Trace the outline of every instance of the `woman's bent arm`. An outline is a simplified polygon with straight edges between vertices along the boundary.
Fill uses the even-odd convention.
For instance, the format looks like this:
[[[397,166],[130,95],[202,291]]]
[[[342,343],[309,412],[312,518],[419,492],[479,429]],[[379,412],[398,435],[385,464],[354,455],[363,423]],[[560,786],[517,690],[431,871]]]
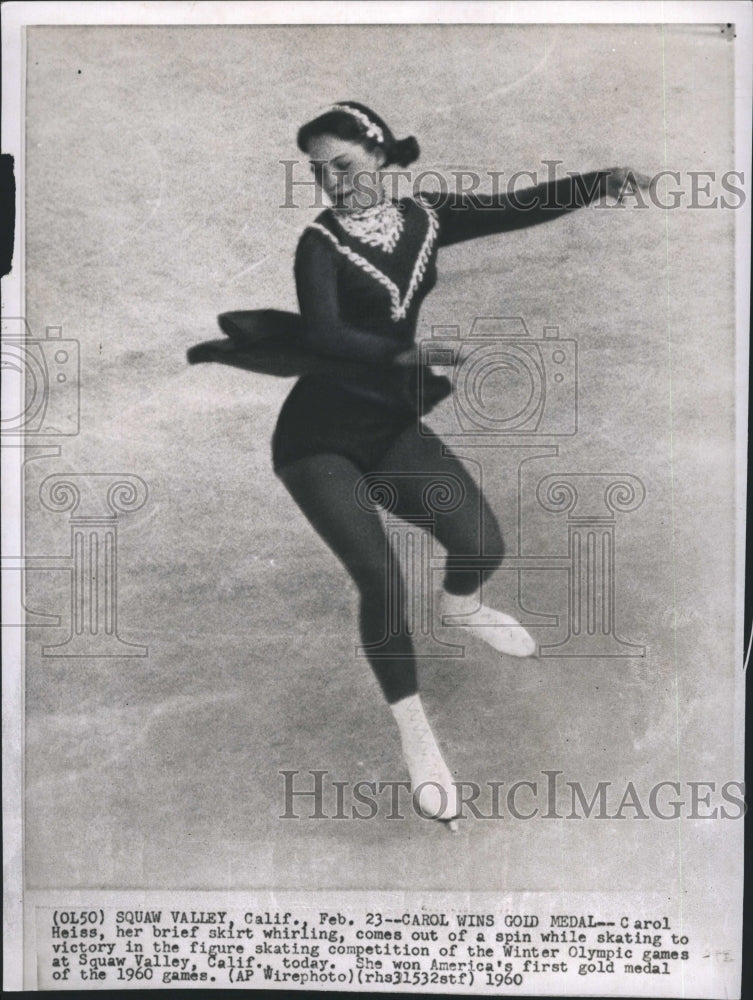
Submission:
[[[308,232],[302,236],[296,255],[295,272],[300,311],[304,322],[303,338],[310,348],[320,354],[378,365],[389,365],[404,346],[381,336],[348,323],[341,318],[337,292],[337,263],[331,251],[316,233]]]

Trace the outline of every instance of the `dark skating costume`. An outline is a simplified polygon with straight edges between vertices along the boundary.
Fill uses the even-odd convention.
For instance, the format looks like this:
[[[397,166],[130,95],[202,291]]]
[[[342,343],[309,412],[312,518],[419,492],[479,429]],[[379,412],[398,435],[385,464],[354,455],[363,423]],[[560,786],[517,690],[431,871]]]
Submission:
[[[304,230],[296,252],[295,273],[301,316],[272,310],[222,314],[219,325],[231,340],[199,345],[189,353],[189,361],[214,360],[276,375],[302,374],[283,405],[274,434],[272,447],[274,468],[312,525],[346,567],[360,592],[362,644],[379,650],[369,661],[388,701],[393,704],[418,690],[412,644],[400,621],[388,620],[386,587],[401,587],[399,579],[388,583],[391,564],[388,541],[377,515],[356,503],[357,485],[365,473],[412,473],[400,480],[392,513],[407,517],[422,513],[423,489],[433,473],[449,473],[461,483],[465,499],[455,510],[435,515],[433,532],[448,553],[444,587],[449,594],[472,594],[502,560],[504,546],[495,516],[466,468],[421,421],[421,413],[449,394],[449,380],[425,371],[419,401],[417,369],[391,364],[396,355],[413,345],[421,303],[437,282],[437,253],[443,246],[541,224],[605,195],[608,171],[566,177],[510,196],[445,196],[438,205],[435,194],[382,203],[350,217],[328,209]],[[393,590],[392,609],[400,614],[401,601]]]
[[[603,194],[607,174],[593,173],[545,184],[521,193],[520,198],[467,196],[447,197],[435,208],[429,207],[436,195],[388,202],[362,212],[363,225],[327,209],[304,231],[297,249],[295,271],[304,342],[316,354],[369,365],[369,369],[356,378],[335,373],[304,376],[296,385],[282,408],[273,439],[273,462],[276,471],[301,457],[319,453],[337,453],[348,457],[364,472],[374,471],[396,437],[417,423],[419,406],[416,371],[398,371],[389,365],[395,356],[413,345],[421,303],[437,282],[437,250],[453,243],[534,225],[553,219]],[[442,380],[426,373],[421,386],[431,402],[447,393]]]
[[[398,355],[413,347],[420,305],[436,283],[438,249],[465,240],[502,233],[552,220],[607,193],[608,172],[595,172],[537,186],[512,197],[464,195],[437,199],[431,194],[380,203],[361,212],[325,211],[305,229],[297,249],[294,269],[301,316],[271,310],[222,314],[219,325],[231,340],[201,345],[189,352],[189,361],[215,360],[274,375],[302,375],[283,405],[273,436],[273,468],[315,530],[347,569],[359,592],[361,642],[399,728],[403,752],[415,789],[433,784],[433,799],[421,807],[425,815],[453,822],[452,779],[421,706],[411,637],[403,619],[402,579],[376,508],[358,501],[364,473],[396,478],[395,488],[382,491],[391,513],[408,520],[424,512],[425,491],[433,475],[449,473],[460,486],[458,503],[434,511],[432,531],[448,552],[444,588],[456,607],[476,621],[476,590],[503,559],[503,541],[494,515],[467,469],[422,422],[422,415],[451,392],[449,380],[395,361]],[[311,138],[325,136],[323,164],[331,163],[332,137],[341,137],[340,150],[382,148],[384,164],[408,165],[419,155],[414,138],[397,142],[382,121],[363,105],[343,101],[300,130],[298,146],[308,153]],[[497,639],[481,635],[492,646],[511,655],[530,656],[536,645],[515,620],[480,605],[481,630],[491,622]]]
[[[375,513],[364,510],[355,499],[363,473],[397,474],[394,514],[410,518],[422,512],[423,491],[432,474],[449,473],[461,484],[465,499],[454,510],[434,515],[433,533],[448,552],[444,588],[449,594],[471,595],[502,561],[504,545],[495,516],[468,470],[420,421],[416,371],[389,364],[393,357],[413,344],[420,304],[436,282],[436,256],[442,246],[545,222],[588,202],[605,190],[606,174],[593,173],[530,189],[519,204],[504,196],[493,198],[463,197],[432,209],[424,198],[384,204],[365,213],[363,231],[327,210],[303,233],[296,257],[296,276],[305,343],[317,354],[366,365],[363,375],[321,374],[305,376],[295,385],[280,414],[273,441],[274,468],[314,528],[346,567],[359,590],[362,644],[375,650],[369,661],[388,701],[394,704],[418,691],[412,642],[402,620],[401,581],[394,579],[387,537]],[[378,239],[380,213],[391,217],[392,240]],[[439,397],[445,390],[441,384],[433,387]]]

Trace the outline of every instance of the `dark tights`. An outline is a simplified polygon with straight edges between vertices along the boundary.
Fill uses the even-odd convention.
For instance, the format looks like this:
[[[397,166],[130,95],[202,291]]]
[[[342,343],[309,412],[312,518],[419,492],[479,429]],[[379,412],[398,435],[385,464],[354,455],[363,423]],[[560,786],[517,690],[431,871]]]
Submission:
[[[417,691],[416,665],[411,639],[404,627],[403,581],[376,506],[387,505],[391,514],[407,520],[427,515],[427,504],[433,521],[433,533],[448,552],[444,586],[452,594],[471,594],[502,561],[503,543],[498,524],[474,480],[455,456],[443,453],[444,446],[436,435],[425,436],[412,427],[400,435],[363,483],[364,472],[350,459],[338,454],[318,454],[299,459],[278,469],[278,475],[308,520],[349,572],[360,594],[360,638],[387,701],[392,703]],[[378,654],[370,655],[367,648],[378,644]]]

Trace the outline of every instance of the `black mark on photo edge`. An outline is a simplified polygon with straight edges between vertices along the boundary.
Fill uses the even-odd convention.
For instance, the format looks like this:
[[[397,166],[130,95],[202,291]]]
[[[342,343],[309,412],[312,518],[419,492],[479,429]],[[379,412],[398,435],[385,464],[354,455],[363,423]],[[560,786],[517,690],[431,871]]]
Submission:
[[[15,223],[15,197],[16,191],[14,171],[14,158],[9,154],[0,154],[0,276],[5,276],[11,272],[13,254]]]

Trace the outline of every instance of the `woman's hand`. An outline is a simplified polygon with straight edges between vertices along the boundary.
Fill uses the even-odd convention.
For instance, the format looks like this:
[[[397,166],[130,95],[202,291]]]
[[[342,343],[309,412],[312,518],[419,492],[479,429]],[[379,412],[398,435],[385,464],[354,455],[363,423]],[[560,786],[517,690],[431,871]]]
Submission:
[[[418,355],[416,347],[412,346],[411,348],[402,351],[393,357],[392,364],[401,367],[412,367],[416,364]]]
[[[628,167],[616,167],[609,169],[607,177],[607,194],[621,203],[626,195],[633,193],[638,189],[647,191],[651,182],[651,178]]]

